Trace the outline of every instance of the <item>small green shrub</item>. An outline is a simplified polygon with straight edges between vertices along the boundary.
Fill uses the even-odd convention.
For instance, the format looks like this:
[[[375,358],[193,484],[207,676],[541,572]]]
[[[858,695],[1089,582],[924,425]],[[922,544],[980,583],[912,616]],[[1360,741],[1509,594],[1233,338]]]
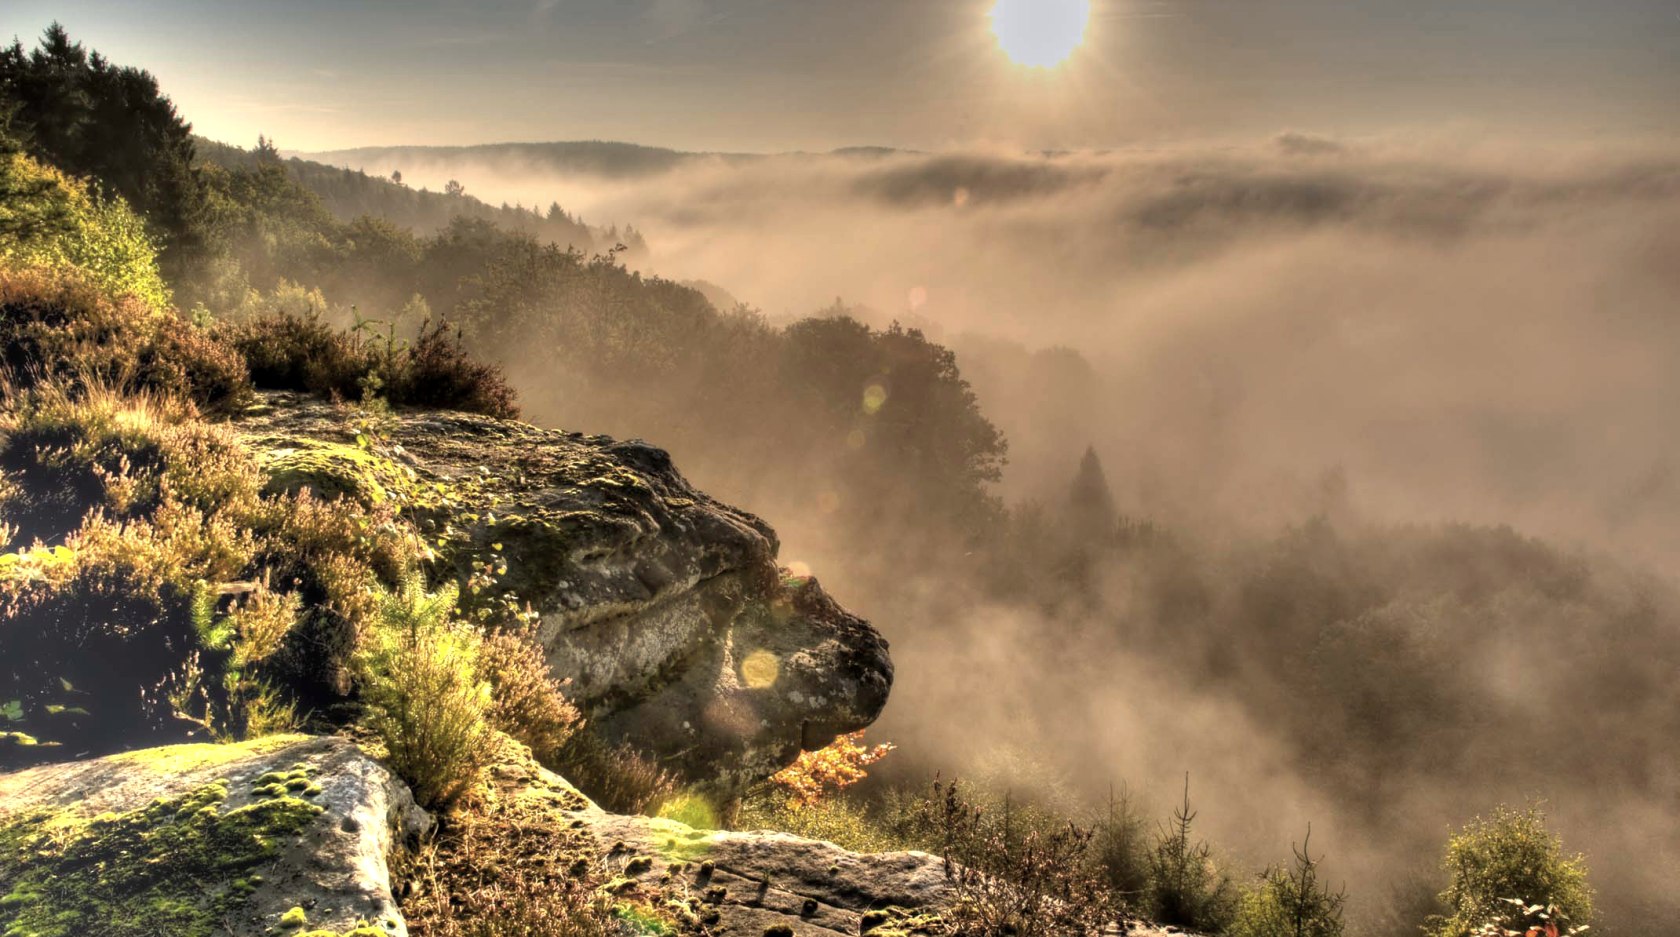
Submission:
[[[882,819],[870,805],[839,794],[811,803],[803,803],[787,792],[768,788],[753,793],[743,800],[732,826],[740,830],[777,830],[812,839],[830,842],[852,851],[864,853],[888,852],[921,845],[909,842],[896,835],[892,825]]]
[[[1471,937],[1489,925],[1515,930],[1527,928],[1523,910],[1529,905],[1553,906],[1562,919],[1576,925],[1590,925],[1594,912],[1594,892],[1589,882],[1584,855],[1565,856],[1560,837],[1546,829],[1544,810],[1536,804],[1520,810],[1501,805],[1490,818],[1477,817],[1448,839],[1443,865],[1451,880],[1441,896],[1448,912],[1431,920],[1425,930],[1433,937]]]
[[[457,592],[452,586],[429,594],[418,577],[410,577],[397,592],[385,595],[357,656],[362,697],[368,706],[371,724],[384,741],[391,766],[410,786],[418,802],[429,807],[447,807],[472,787],[495,755],[495,734],[489,719],[493,706],[489,684],[480,676],[477,634],[454,619]]]
[[[1141,906],[1147,897],[1150,879],[1150,846],[1146,821],[1136,808],[1128,792],[1123,788],[1117,793],[1111,790],[1106,807],[1093,821],[1090,857],[1095,873],[1104,883],[1117,900],[1131,906]]]
[[[1310,829],[1307,838],[1295,852],[1292,868],[1268,868],[1257,884],[1244,894],[1229,932],[1230,937],[1341,937],[1344,927],[1342,918],[1344,895],[1339,892],[1332,893],[1320,880],[1319,866],[1322,860],[1310,856]]]
[[[1219,870],[1212,857],[1211,845],[1192,838],[1192,827],[1196,814],[1190,807],[1187,778],[1183,805],[1175,810],[1171,822],[1162,828],[1150,858],[1150,882],[1151,916],[1160,923],[1211,933],[1220,933],[1227,929],[1235,915],[1237,896],[1228,877]]]

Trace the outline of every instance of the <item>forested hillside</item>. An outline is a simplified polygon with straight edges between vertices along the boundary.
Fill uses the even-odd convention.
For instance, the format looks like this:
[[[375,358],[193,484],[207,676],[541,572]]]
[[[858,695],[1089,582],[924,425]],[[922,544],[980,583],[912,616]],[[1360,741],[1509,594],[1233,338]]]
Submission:
[[[867,784],[808,803],[772,785],[747,797],[740,816],[864,847],[931,846],[926,782],[941,772],[975,777],[974,802],[1015,808],[1043,842],[1077,819],[1079,886],[1167,923],[1247,937],[1275,900],[1307,820],[1336,880],[1350,884],[1350,922],[1359,933],[1467,937],[1474,908],[1439,851],[1450,828],[1462,850],[1512,828],[1547,861],[1565,860],[1529,800],[1550,802],[1554,824],[1591,855],[1605,934],[1655,937],[1680,915],[1677,780],[1667,749],[1680,730],[1670,679],[1680,666],[1680,595],[1667,578],[1495,527],[1393,525],[1359,518],[1328,491],[1323,511],[1261,537],[1182,532],[1118,511],[1097,455],[1069,464],[1066,498],[1006,505],[993,488],[1007,468],[1007,441],[983,411],[954,354],[914,328],[864,326],[841,303],[780,327],[747,306],[720,311],[695,289],[627,270],[606,237],[556,208],[541,217],[306,162],[199,141],[147,73],[113,65],[55,28],[34,51],[17,44],[0,53],[0,256],[8,265],[77,269],[102,288],[143,298],[170,326],[148,342],[199,345],[201,328],[241,355],[238,374],[364,406],[455,406],[507,417],[517,389],[525,418],[546,426],[645,438],[669,450],[699,486],[776,521],[791,564],[876,620],[895,648],[901,684],[877,732],[900,747]],[[1189,763],[1203,826],[1155,827]],[[969,826],[974,862],[995,851],[1012,873],[1021,832]],[[1592,906],[1573,878],[1553,895],[1493,895]],[[1136,717],[1119,743],[1095,731],[1117,711]],[[384,558],[362,543],[352,575],[372,576]],[[665,157],[629,151],[626,173],[658,166]],[[189,599],[164,590],[171,612],[190,629]],[[1196,851],[1204,828],[1228,837],[1219,850]],[[609,168],[626,152],[604,147],[587,154]],[[1177,763],[1142,763],[1138,752],[1170,753]],[[352,588],[322,573],[314,592]],[[74,235],[43,242],[36,232],[57,227]],[[1104,797],[1131,780],[1135,799]],[[305,535],[252,527],[249,536]],[[997,771],[1003,752],[1023,761]]]

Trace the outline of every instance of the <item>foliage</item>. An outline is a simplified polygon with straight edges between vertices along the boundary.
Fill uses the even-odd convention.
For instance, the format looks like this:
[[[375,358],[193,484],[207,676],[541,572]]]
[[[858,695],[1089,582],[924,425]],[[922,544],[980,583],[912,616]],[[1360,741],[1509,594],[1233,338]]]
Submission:
[[[428,807],[449,806],[473,785],[494,754],[490,686],[481,675],[478,662],[479,643],[476,634],[453,618],[457,593],[453,586],[429,594],[418,576],[412,576],[395,592],[383,596],[378,613],[362,640],[357,659],[362,697],[368,705],[371,724],[384,742],[392,769],[409,784],[418,802]]]
[[[554,767],[581,791],[606,810],[623,814],[653,814],[664,804],[677,796],[680,786],[678,779],[655,760],[626,743],[609,744],[590,732],[578,732],[556,757]]]
[[[190,125],[183,121],[151,75],[138,69],[117,66],[73,40],[54,22],[36,49],[26,52],[20,41],[0,49],[0,105],[12,114],[8,129],[24,150],[70,174],[95,180],[105,195],[120,197],[142,215],[161,239],[167,268],[177,272],[203,249],[206,203],[203,183],[193,165],[195,150]]]
[[[1594,912],[1594,891],[1589,883],[1584,855],[1565,856],[1560,837],[1546,829],[1544,811],[1537,803],[1520,810],[1501,805],[1490,818],[1477,817],[1448,839],[1443,865],[1451,880],[1441,896],[1448,913],[1431,920],[1426,930],[1433,937],[1468,937],[1491,925],[1520,933],[1529,927],[1529,906],[1554,907],[1553,916],[1576,925],[1590,925]]]
[[[141,222],[118,197],[99,197],[89,187],[20,153],[0,154],[0,269],[40,268],[52,272],[78,274],[103,293],[114,298],[130,297],[154,311],[168,307],[171,295],[158,270],[152,244]]]
[[[1256,885],[1245,892],[1228,933],[1233,937],[1341,937],[1344,929],[1342,917],[1344,896],[1341,892],[1332,893],[1320,880],[1319,868],[1322,858],[1313,858],[1310,852],[1310,830],[1299,848],[1294,849],[1294,865],[1289,868],[1274,867],[1267,870]]]
[[[67,383],[72,390],[95,385],[190,399],[207,412],[228,413],[245,403],[251,393],[244,363],[236,352],[194,324],[168,312],[160,312],[132,296],[113,297],[89,279],[76,273],[0,267],[0,375],[14,389],[28,389],[45,380]]]
[[[1104,883],[1090,871],[1091,832],[1071,823],[1050,828],[1017,819],[1007,798],[999,811],[991,811],[971,803],[957,783],[935,783],[932,797],[925,801],[928,828],[933,832],[946,874],[956,893],[944,916],[948,933],[978,937],[1008,934],[1024,937],[1095,934],[1120,913]]]
[[[788,793],[768,788],[750,793],[743,801],[731,824],[732,828],[740,830],[776,830],[811,839],[833,843],[853,852],[876,853],[922,847],[922,841],[905,837],[892,816],[882,816],[883,808],[843,795],[829,796],[812,803],[801,803]]]
[[[867,769],[882,759],[896,747],[889,743],[869,747],[863,742],[864,729],[853,733],[841,735],[823,749],[801,752],[795,762],[772,776],[769,782],[784,789],[798,806],[809,806],[825,799],[834,793],[857,783],[867,777]]]
[[[1555,905],[1530,905],[1519,899],[1504,899],[1505,903],[1511,906],[1506,923],[1490,922],[1484,924],[1474,932],[1473,937],[1574,937],[1590,930],[1590,925],[1571,923],[1567,914]]]
[[[1236,897],[1229,878],[1220,871],[1213,860],[1211,846],[1206,842],[1193,840],[1192,827],[1196,814],[1190,807],[1187,777],[1183,804],[1174,811],[1171,823],[1161,828],[1151,857],[1150,908],[1152,918],[1162,923],[1212,933],[1224,932],[1235,914]]]
[[[1147,897],[1151,871],[1150,861],[1151,851],[1145,819],[1137,810],[1128,791],[1123,788],[1117,793],[1111,790],[1104,808],[1094,819],[1091,825],[1093,835],[1089,858],[1095,873],[1105,885],[1116,901],[1131,906],[1143,905]]]
[[[544,656],[533,635],[519,631],[499,631],[484,637],[479,650],[479,667],[491,689],[493,701],[492,721],[503,731],[530,747],[538,762],[554,764],[569,741],[583,727],[583,719],[574,706],[564,697],[562,684],[554,679]]]
[[[575,795],[533,790],[521,779],[517,792],[492,782],[489,790],[447,817],[437,836],[425,842],[400,873],[415,886],[405,891],[401,910],[414,937],[618,937],[624,932],[617,922],[615,903],[598,890],[604,876],[590,832],[576,828],[564,810],[582,805]]]
[[[513,393],[498,368],[473,360],[464,350],[459,335],[442,322],[421,324],[417,340],[413,344],[397,339],[393,325],[381,336],[375,331],[378,324],[364,319],[348,332],[327,324],[318,306],[311,302],[307,311],[280,310],[224,328],[223,334],[248,362],[253,381],[258,387],[300,391],[342,400],[382,399],[390,403],[456,409],[505,418],[518,416]]]

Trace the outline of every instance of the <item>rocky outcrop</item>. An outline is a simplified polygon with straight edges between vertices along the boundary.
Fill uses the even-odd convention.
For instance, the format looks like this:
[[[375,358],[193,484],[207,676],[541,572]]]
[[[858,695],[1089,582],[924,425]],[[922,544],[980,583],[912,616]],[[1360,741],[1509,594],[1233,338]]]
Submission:
[[[264,463],[277,490],[311,489],[321,496],[395,502],[417,515],[464,571],[488,567],[503,573],[498,585],[541,613],[540,637],[555,675],[570,681],[568,693],[590,719],[591,732],[651,752],[686,781],[729,795],[783,767],[799,753],[873,722],[886,700],[893,676],[886,643],[869,624],[845,612],[811,579],[790,576],[776,565],[777,539],[765,522],[700,494],[680,475],[665,452],[644,443],[539,429],[526,424],[454,413],[402,412],[382,424],[372,445],[360,444],[342,411],[304,398],[275,394],[236,426]]]
[[[405,936],[404,922],[391,893],[386,861],[422,834],[431,821],[414,806],[406,787],[345,739],[284,736],[235,745],[186,745],[131,752],[88,761],[51,765],[0,776],[0,932],[11,934],[107,934],[129,926],[139,933],[240,937],[318,931]]]

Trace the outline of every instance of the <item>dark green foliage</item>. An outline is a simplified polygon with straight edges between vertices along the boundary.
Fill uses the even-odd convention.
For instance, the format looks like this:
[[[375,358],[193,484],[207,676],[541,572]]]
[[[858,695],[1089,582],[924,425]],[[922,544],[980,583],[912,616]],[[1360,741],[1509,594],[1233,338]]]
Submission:
[[[271,141],[259,140],[259,146],[250,151],[201,140],[198,153],[207,162],[232,170],[250,170],[272,165],[280,165],[297,184],[317,197],[324,208],[343,223],[371,217],[423,234],[431,234],[446,227],[457,217],[486,221],[504,230],[529,234],[542,241],[587,252],[595,247],[598,237],[591,229],[555,204],[541,214],[535,210],[491,206],[468,194],[458,185],[434,192],[397,185],[387,179],[296,158],[281,160]],[[628,231],[622,237],[634,249],[640,244],[640,237]]]
[[[56,22],[48,29],[38,48],[26,52],[20,41],[0,50],[0,98],[10,114],[7,130],[25,150],[74,175],[92,178],[107,192],[125,199],[162,239],[166,271],[178,272],[202,250],[207,206],[203,183],[194,167],[194,143],[190,128],[147,71],[117,66],[73,41]]]

